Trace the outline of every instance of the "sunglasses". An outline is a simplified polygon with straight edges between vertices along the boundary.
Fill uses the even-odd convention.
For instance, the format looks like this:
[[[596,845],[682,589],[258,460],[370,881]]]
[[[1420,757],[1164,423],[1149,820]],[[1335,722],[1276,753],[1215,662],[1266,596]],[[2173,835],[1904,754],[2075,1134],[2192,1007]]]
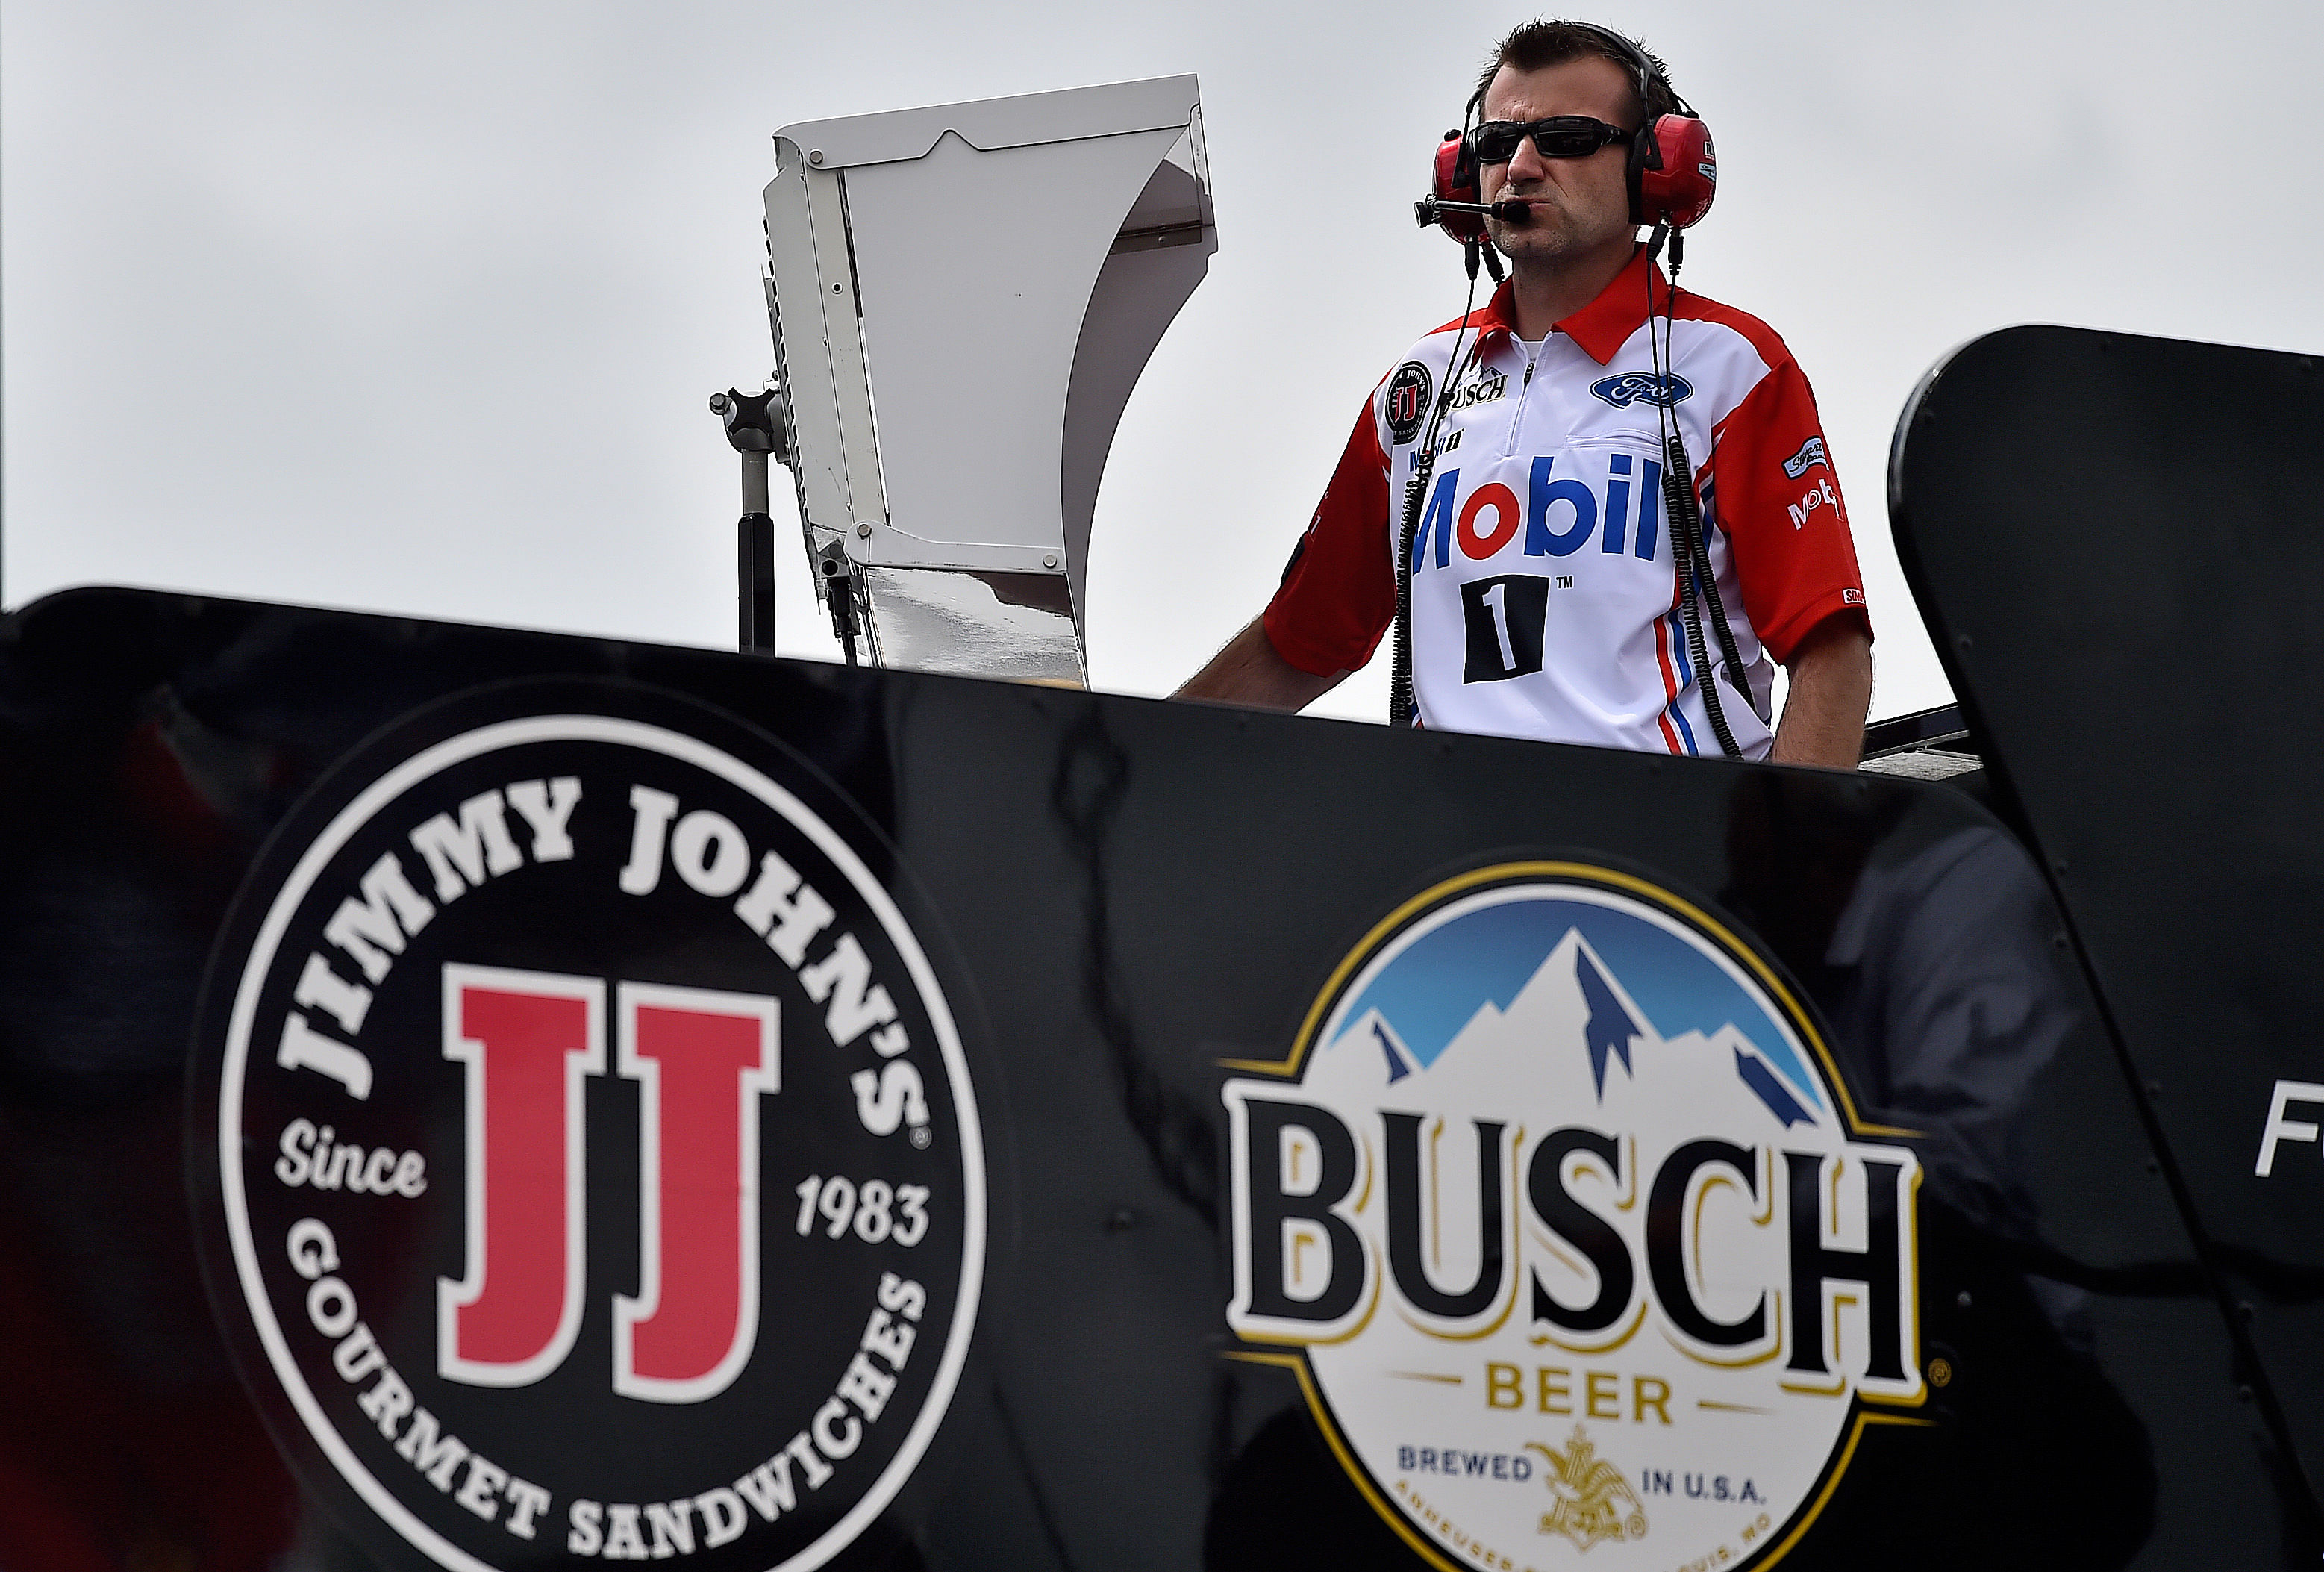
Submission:
[[[1560,116],[1528,123],[1489,121],[1479,124],[1471,134],[1471,147],[1480,164],[1496,164],[1508,162],[1528,138],[1545,159],[1584,158],[1609,145],[1631,139],[1633,133],[1583,116]]]

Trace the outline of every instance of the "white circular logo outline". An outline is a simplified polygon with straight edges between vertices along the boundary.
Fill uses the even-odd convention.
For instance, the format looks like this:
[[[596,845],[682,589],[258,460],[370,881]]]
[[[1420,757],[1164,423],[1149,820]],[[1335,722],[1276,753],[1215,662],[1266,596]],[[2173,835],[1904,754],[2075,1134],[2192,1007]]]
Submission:
[[[986,1177],[979,1114],[954,1021],[932,968],[893,900],[843,837],[795,796],[752,767],[697,739],[659,726],[601,715],[568,714],[498,721],[431,745],[379,778],[337,812],[277,889],[244,966],[228,1023],[220,1082],[217,1137],[222,1197],[238,1280],[268,1361],[309,1431],[347,1483],[406,1540],[453,1572],[501,1572],[422,1523],[354,1454],[309,1390],[274,1317],[251,1233],[239,1159],[242,1147],[241,1105],[253,1018],[283,933],[317,877],[356,831],[411,788],[451,765],[499,750],[540,742],[595,742],[643,748],[703,769],[755,797],[807,837],[842,871],[878,919],[918,988],[935,1031],[955,1107],[964,1185],[961,1277],[950,1333],[929,1392],[895,1456],[853,1508],[810,1545],[767,1572],[812,1572],[851,1544],[892,1500],[919,1462],[946,1412],[967,1355],[980,1299],[985,1251]]]
[[[1539,859],[1495,865],[1443,880],[1399,906],[1348,951],[1306,1013],[1291,1055],[1279,1065],[1238,1064],[1238,1070],[1267,1070],[1293,1087],[1305,1083],[1319,1046],[1333,1041],[1368,986],[1414,944],[1452,920],[1494,905],[1542,899],[1570,900],[1637,918],[1683,940],[1698,956],[1709,959],[1759,1007],[1811,1077],[1847,1136],[1902,1136],[1913,1133],[1863,1120],[1830,1051],[1793,994],[1731,931],[1687,900],[1633,874],[1567,860]],[[1295,1361],[1301,1386],[1330,1450],[1361,1493],[1398,1537],[1434,1566],[1458,1572],[1448,1549],[1433,1541],[1390,1497],[1340,1412],[1309,1347],[1304,1345],[1268,1358]],[[1868,1421],[1895,1404],[1853,1392],[1815,1480],[1769,1536],[1764,1549],[1744,1558],[1756,1567],[1772,1567],[1796,1548],[1835,1491]],[[1742,963],[1747,955],[1761,968],[1759,976]]]

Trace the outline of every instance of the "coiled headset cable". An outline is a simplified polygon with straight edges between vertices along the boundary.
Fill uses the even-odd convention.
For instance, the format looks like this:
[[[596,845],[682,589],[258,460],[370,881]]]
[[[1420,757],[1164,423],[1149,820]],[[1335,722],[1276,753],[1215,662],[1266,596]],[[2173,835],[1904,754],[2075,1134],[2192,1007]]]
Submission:
[[[1682,613],[1686,645],[1714,736],[1728,758],[1743,757],[1724,713],[1704,639],[1702,608],[1706,602],[1732,687],[1742,692],[1756,716],[1757,708],[1712,571],[1692,470],[1670,396],[1670,377],[1675,358],[1672,342],[1677,277],[1683,264],[1683,232],[1658,222],[1648,245],[1646,328],[1657,395],[1654,399],[1665,458],[1663,484],[1666,515],[1672,522],[1675,552],[1686,568]],[[1664,303],[1662,337],[1658,344],[1655,336],[1652,264],[1667,236],[1673,262]]]
[[[1498,282],[1501,277],[1498,256],[1488,243],[1472,240],[1464,243],[1464,261],[1470,288],[1446,375],[1434,405],[1414,476],[1407,483],[1397,542],[1397,598],[1388,722],[1391,726],[1412,729],[1418,723],[1414,684],[1411,600],[1416,537],[1426,489],[1433,474],[1442,420],[1448,410],[1455,387],[1470,367],[1462,356],[1462,341],[1468,332],[1480,262]],[[1481,335],[1469,347],[1468,358],[1472,360],[1481,346]]]

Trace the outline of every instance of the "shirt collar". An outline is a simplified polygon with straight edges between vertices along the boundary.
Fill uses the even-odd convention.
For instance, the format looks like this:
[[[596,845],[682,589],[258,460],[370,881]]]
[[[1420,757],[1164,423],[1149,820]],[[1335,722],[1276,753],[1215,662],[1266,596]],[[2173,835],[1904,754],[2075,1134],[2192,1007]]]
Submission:
[[[1647,319],[1649,291],[1656,310],[1668,308],[1671,287],[1644,245],[1640,245],[1625,268],[1591,303],[1555,324],[1600,365],[1606,365]]]
[[[1639,245],[1624,268],[1591,303],[1554,325],[1554,331],[1563,331],[1599,364],[1604,366],[1647,319],[1647,291],[1652,288],[1655,310],[1665,309],[1669,303],[1671,286],[1644,245]],[[1504,280],[1483,307],[1468,320],[1477,331],[1480,348],[1500,335],[1517,342],[1513,280]]]
[[[1477,331],[1480,349],[1489,344],[1497,336],[1515,339],[1513,294],[1513,282],[1505,279],[1496,289],[1485,306],[1468,318],[1468,324]]]

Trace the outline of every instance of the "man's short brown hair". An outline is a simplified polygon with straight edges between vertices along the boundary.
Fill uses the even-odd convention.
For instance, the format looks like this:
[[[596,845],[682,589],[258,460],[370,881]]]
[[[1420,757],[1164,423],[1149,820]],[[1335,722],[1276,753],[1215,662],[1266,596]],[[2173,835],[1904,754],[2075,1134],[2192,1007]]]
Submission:
[[[1505,65],[1524,73],[1562,64],[1575,59],[1593,56],[1612,61],[1636,87],[1637,63],[1595,27],[1563,20],[1539,20],[1520,25],[1503,38],[1478,79],[1474,101],[1480,106],[1496,74]],[[1664,62],[1641,44],[1634,45],[1652,68],[1647,77],[1647,117],[1677,112],[1678,104]]]

